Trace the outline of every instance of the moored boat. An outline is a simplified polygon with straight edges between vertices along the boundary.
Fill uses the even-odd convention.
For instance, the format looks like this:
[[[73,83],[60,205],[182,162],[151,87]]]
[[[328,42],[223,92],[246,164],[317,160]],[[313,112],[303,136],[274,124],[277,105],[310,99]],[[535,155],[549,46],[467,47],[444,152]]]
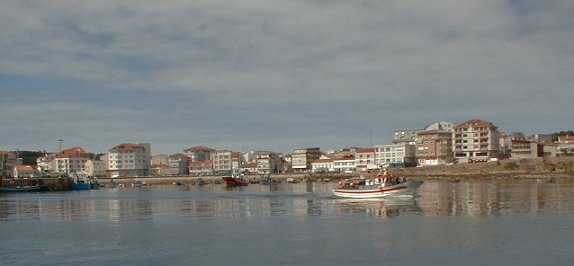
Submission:
[[[71,190],[90,190],[92,186],[90,178],[84,173],[78,173],[71,177],[72,181],[71,186],[70,185]]]
[[[333,189],[332,192],[335,196],[349,198],[376,198],[397,195],[413,195],[418,187],[422,185],[423,181],[413,181],[393,176],[385,171],[384,174],[379,174],[374,178],[368,178],[362,177],[357,180],[341,180],[339,183],[338,188]]]
[[[31,186],[22,186],[4,187],[0,187],[0,192],[39,192],[44,191],[48,188],[44,185],[33,185]]]
[[[224,176],[226,177],[222,177],[227,186],[247,186],[249,183],[247,179],[242,176]]]

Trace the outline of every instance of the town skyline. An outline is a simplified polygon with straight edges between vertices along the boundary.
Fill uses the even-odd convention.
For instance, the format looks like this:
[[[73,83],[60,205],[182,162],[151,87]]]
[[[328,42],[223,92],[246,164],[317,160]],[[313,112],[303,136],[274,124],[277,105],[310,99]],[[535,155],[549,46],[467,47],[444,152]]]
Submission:
[[[211,148],[215,150],[229,150],[229,151],[245,153],[256,151],[270,151],[285,154],[289,154],[296,149],[318,147],[322,151],[332,150],[336,151],[351,148],[371,148],[376,146],[392,144],[393,143],[400,143],[394,141],[391,134],[386,142],[375,143],[364,146],[357,145],[339,146],[330,146],[324,147],[316,145],[302,146],[293,146],[287,150],[259,149],[251,149],[239,150],[212,145],[198,144],[194,145],[180,146],[180,151],[166,152],[156,152],[154,149],[154,143],[136,141],[118,142],[114,144],[110,144],[105,150],[97,151],[92,150],[80,144],[78,145],[66,145],[64,139],[57,139],[58,146],[56,149],[52,150],[44,148],[42,149],[7,149],[4,147],[0,147],[0,150],[9,151],[36,151],[50,153],[57,153],[61,151],[76,148],[82,148],[85,152],[93,154],[103,154],[107,153],[109,149],[113,149],[115,146],[126,143],[147,143],[151,144],[152,155],[165,154],[170,155],[183,153],[185,149],[196,147],[202,147]],[[550,132],[526,134],[523,131],[509,132],[502,130],[497,125],[493,123],[500,133],[505,133],[509,139],[512,134],[521,134],[526,137],[537,135],[548,135],[572,132],[572,130],[561,130],[554,132]],[[443,123],[451,123],[447,121],[435,121],[437,122],[427,124],[425,127],[416,128],[400,129],[393,130],[394,134],[401,131],[424,131],[426,127],[436,124]],[[472,119],[465,121],[480,120],[490,123],[492,122],[479,119]],[[452,125],[463,124],[461,123],[452,123]]]
[[[34,2],[6,0],[2,2],[0,42],[0,150],[58,150],[61,138],[65,147],[81,146],[90,151],[104,152],[116,143],[153,143],[154,153],[176,153],[186,146],[202,145],[233,150],[271,150],[287,152],[297,147],[365,147],[389,142],[393,130],[419,128],[435,121],[458,123],[475,118],[491,121],[505,132],[548,133],[571,129],[574,119],[570,111],[573,99],[574,53],[570,46],[574,41],[574,8],[569,1],[553,0],[540,3],[525,1],[436,1],[431,3],[424,1],[289,1],[285,2],[247,1],[171,1],[165,4],[154,1],[64,1]]]

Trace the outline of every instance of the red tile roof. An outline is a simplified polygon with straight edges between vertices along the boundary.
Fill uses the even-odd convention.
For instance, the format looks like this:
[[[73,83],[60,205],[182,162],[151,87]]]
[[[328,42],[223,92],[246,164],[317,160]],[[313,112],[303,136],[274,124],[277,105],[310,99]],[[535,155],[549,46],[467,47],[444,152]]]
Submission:
[[[196,146],[194,147],[188,148],[184,150],[185,152],[196,151],[213,151],[217,150],[209,147],[203,146]]]
[[[89,158],[89,154],[83,149],[79,147],[73,147],[73,148],[62,150],[60,153],[56,154],[56,157],[59,158]]]
[[[358,150],[357,153],[373,153],[375,152],[375,148],[365,148]]]
[[[494,124],[490,122],[479,119],[472,119],[460,124],[458,124],[453,128],[465,128],[471,126],[483,126],[490,127],[494,126]]]
[[[123,143],[125,144],[121,144],[109,150],[111,152],[128,152],[141,151],[145,151],[145,148],[142,146],[137,144],[129,143]]]

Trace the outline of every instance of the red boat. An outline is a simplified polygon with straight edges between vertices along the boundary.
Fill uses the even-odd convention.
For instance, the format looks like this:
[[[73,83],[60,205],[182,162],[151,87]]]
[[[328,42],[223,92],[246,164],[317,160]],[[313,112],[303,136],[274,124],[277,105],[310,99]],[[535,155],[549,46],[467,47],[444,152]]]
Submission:
[[[242,177],[226,176],[227,177],[222,177],[225,182],[228,186],[247,186],[249,183],[246,179]]]

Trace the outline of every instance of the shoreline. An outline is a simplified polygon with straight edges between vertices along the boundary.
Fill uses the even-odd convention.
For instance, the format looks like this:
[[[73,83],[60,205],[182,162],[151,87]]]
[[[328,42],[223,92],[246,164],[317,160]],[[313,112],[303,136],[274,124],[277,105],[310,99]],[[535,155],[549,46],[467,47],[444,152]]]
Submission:
[[[564,179],[574,179],[574,175],[566,173],[529,173],[525,172],[483,173],[447,173],[423,174],[401,173],[401,171],[391,171],[392,174],[410,179],[419,180],[458,180],[462,179],[466,180],[475,179],[502,179],[525,180],[534,180],[539,179],[543,180]],[[194,184],[201,180],[206,183],[223,183],[222,176],[168,176],[146,177],[140,176],[136,177],[110,178],[97,178],[101,184],[106,185],[112,181],[118,184],[130,184],[137,180],[151,184],[172,184],[178,182],[185,184]],[[356,178],[361,176],[370,177],[376,175],[372,173],[356,173],[334,174],[309,174],[297,173],[295,174],[274,174],[270,175],[271,179],[278,182],[285,182],[289,178],[293,178],[298,182],[332,182],[349,178]],[[250,180],[257,183],[263,177],[260,175],[245,176]]]

